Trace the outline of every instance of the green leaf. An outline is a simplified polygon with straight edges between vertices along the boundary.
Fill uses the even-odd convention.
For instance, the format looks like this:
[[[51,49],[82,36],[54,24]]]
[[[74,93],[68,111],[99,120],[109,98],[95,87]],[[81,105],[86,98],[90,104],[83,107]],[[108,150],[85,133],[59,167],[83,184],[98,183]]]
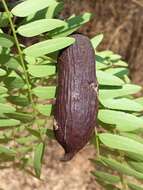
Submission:
[[[116,54],[112,54],[111,56],[110,54],[110,60],[113,61],[117,61],[121,59],[122,57],[120,55]]]
[[[111,63],[112,61],[114,65],[114,62],[120,61],[121,57],[120,55],[116,54],[109,50],[104,50],[106,51],[96,52],[96,54],[104,58],[107,58]]]
[[[105,182],[113,184],[115,183],[119,183],[120,182],[120,178],[117,176],[113,175],[100,171],[99,171],[92,172],[93,175]]]
[[[14,57],[9,57],[9,59],[5,62],[7,63],[4,63],[5,66],[10,69],[18,71],[23,71],[22,68],[21,64],[20,66],[19,60]]]
[[[125,174],[131,176],[133,176],[139,179],[143,179],[143,174],[138,172],[131,168],[126,164],[125,163],[121,163],[111,158],[106,158],[101,156],[100,160],[102,161],[108,166],[112,169],[118,171],[120,173]]]
[[[53,139],[55,139],[55,136],[53,130],[49,129],[47,129],[46,134],[48,137],[48,138]]]
[[[9,53],[8,52],[9,51],[7,48],[7,53],[5,50],[4,52],[4,50],[1,46],[0,48],[0,54],[1,66],[5,66],[5,64],[9,61],[10,57]]]
[[[129,132],[120,132],[121,135],[132,139],[138,141],[138,142],[143,143],[143,138],[136,134]]]
[[[64,3],[63,2],[59,2],[53,1],[53,3],[49,6],[46,14],[46,18],[51,18],[59,16],[58,15],[59,12],[60,14],[60,12],[63,8],[64,7]]]
[[[103,89],[99,90],[99,95],[100,99],[106,99],[125,96],[137,93],[138,92],[141,90],[141,87],[137,85],[130,84],[126,84],[121,87],[122,88],[116,89]]]
[[[16,16],[23,17],[25,17],[32,14],[33,13],[34,13],[47,7],[53,3],[53,0],[35,0],[37,1],[33,0],[27,0],[23,2],[14,7],[11,12]]]
[[[18,120],[22,121],[24,123],[32,122],[33,118],[34,119],[32,115],[30,114],[32,113],[27,114],[29,113],[19,112],[13,112],[15,113],[10,113],[6,114],[8,117]]]
[[[14,139],[6,137],[3,133],[3,135],[0,135],[0,143],[3,144],[9,143],[9,142]]]
[[[128,183],[129,188],[132,190],[143,190],[143,187],[139,186],[134,184]]]
[[[97,52],[96,55],[96,67],[98,70],[101,69],[109,69],[105,71],[108,72],[108,71],[116,75],[117,76],[121,77],[122,76],[126,74],[124,73],[128,73],[128,69],[126,68],[112,68],[113,66],[117,67],[118,66],[126,67],[128,66],[127,63],[121,60],[119,60],[115,62],[112,62],[109,60],[108,53],[110,57],[110,54],[114,53],[109,51],[109,54],[107,51],[107,53],[103,51],[103,56],[102,58],[102,53],[100,52],[101,53]]]
[[[24,48],[24,53],[27,55],[35,57],[39,57],[44,55],[47,54],[51,53],[64,48],[74,43],[76,39],[68,37],[64,37],[62,38],[58,38],[54,39],[46,40],[42,42],[37,43],[25,49]]]
[[[19,77],[15,77],[11,76],[12,77],[7,77],[4,82],[7,87],[7,88],[12,89],[16,88],[17,89],[23,88],[25,84],[23,80]]]
[[[63,26],[65,23],[64,21],[56,19],[39,19],[41,20],[37,20],[24,25],[20,26],[17,31],[18,31],[19,34],[25,37],[31,37],[47,32],[59,27]],[[35,29],[36,27],[36,31]]]
[[[8,101],[6,100],[7,94],[2,94],[4,95],[0,95],[0,103],[6,104],[5,103]]]
[[[20,153],[21,157],[22,156],[22,157],[29,152],[31,152],[33,147],[28,147],[20,146],[15,148],[18,153]],[[21,154],[22,154],[22,155],[21,155]]]
[[[103,50],[105,51],[97,52],[96,51],[96,55],[97,55],[103,58],[110,58],[110,56],[114,54],[113,53],[111,50]]]
[[[29,65],[28,67],[28,71],[32,76],[37,77],[46,77],[50,75],[54,75],[56,72],[56,67],[52,65]]]
[[[121,66],[128,67],[128,65],[125,61],[121,60],[117,60],[119,61],[116,61],[112,64],[116,66]]]
[[[6,104],[0,103],[0,114],[3,113],[12,113],[16,111],[16,109],[10,105]]]
[[[97,61],[96,62],[96,70],[101,70],[109,67],[109,65],[108,65],[103,62],[104,63]]]
[[[8,90],[6,90],[8,89],[2,86],[0,86],[0,95],[3,94],[7,93]]]
[[[36,138],[38,137],[36,137],[32,135],[28,135],[30,136],[21,137],[16,139],[16,143],[17,142],[22,145],[26,144],[30,144],[30,146],[32,142],[38,139]]]
[[[38,111],[42,114],[46,116],[50,116],[51,114],[52,109],[52,105],[47,105],[37,104],[36,107]]]
[[[100,70],[101,69],[105,69],[111,67],[111,63],[110,63],[106,60],[107,59],[96,54],[95,57],[96,55],[96,69]]]
[[[128,69],[126,68],[110,68],[106,70],[106,72],[116,76],[119,77],[123,77],[123,76],[128,74]]]
[[[126,157],[138,162],[143,162],[143,156],[141,155],[130,152],[127,152],[125,153]]]
[[[136,102],[143,106],[143,97],[140,97],[133,100],[137,101]]]
[[[6,147],[2,146],[0,146],[0,155],[2,153],[8,155],[15,155],[17,153],[15,151]]]
[[[0,46],[7,48],[9,48],[13,46],[14,44],[13,38],[7,34],[3,33],[0,33]]]
[[[26,106],[30,105],[30,103],[27,97],[22,95],[20,96],[9,96],[8,99],[10,102],[16,105],[21,106]]]
[[[109,110],[100,109],[98,116],[98,119],[102,121],[104,123],[116,125],[116,128],[121,131],[133,131],[143,127],[143,119],[140,118],[132,114],[129,114],[124,112]]]
[[[42,87],[38,86],[40,87],[37,87],[32,90],[34,94],[40,98],[44,99],[48,99],[56,97],[55,96],[56,87],[54,86]]]
[[[7,13],[5,12],[0,12],[0,27],[2,28],[7,26],[9,22]]]
[[[128,163],[132,168],[141,173],[143,173],[143,162],[142,162],[128,161]]]
[[[39,63],[37,58],[37,61],[36,58],[35,58],[31,56],[25,56],[25,61],[30,64],[35,64],[36,62]],[[41,58],[39,58],[42,63],[43,59]]]
[[[0,119],[0,128],[11,127],[15,126],[20,125],[20,121],[13,119]]]
[[[143,110],[143,106],[139,104],[133,100],[131,100],[126,98],[122,98],[120,99],[106,99],[100,100],[103,105],[108,108],[112,109],[121,110],[132,111],[139,112]]]
[[[98,69],[97,74],[97,79],[100,85],[116,86],[122,86],[124,83],[121,79],[117,77],[103,71],[99,71]]]
[[[39,129],[40,133],[42,136],[47,134],[47,127],[46,129],[44,125],[46,124],[45,123],[45,118],[43,121],[38,124],[40,125],[41,123],[41,127]],[[53,125],[53,121],[52,123],[53,120],[51,118],[49,119],[48,120],[47,126],[48,125]],[[44,121],[44,124],[43,123]],[[51,119],[51,121],[50,120]]]
[[[111,148],[120,150],[130,152],[141,155],[143,155],[143,144],[140,143],[136,141],[129,138],[117,135],[115,135],[107,133],[102,133],[104,134],[99,134],[99,137],[102,143],[107,146]]]
[[[99,44],[100,44],[103,39],[104,35],[103,37],[103,34],[100,34],[96,36],[91,39],[91,42],[94,48],[95,50]]]
[[[36,146],[34,154],[34,166],[35,172],[37,177],[40,178],[41,171],[42,157],[43,159],[44,149],[44,143],[40,143]]]
[[[0,69],[0,77],[6,75],[6,71],[2,69]]]
[[[31,134],[36,137],[40,138],[40,134],[39,130],[33,129],[29,127],[26,128],[30,133]]]
[[[84,24],[90,20],[92,16],[92,14],[90,13],[85,13],[82,15],[73,17],[68,19],[65,24],[64,27],[58,28],[50,32],[49,35],[53,37],[63,37],[67,36],[71,34],[79,28],[80,28],[80,26]]]

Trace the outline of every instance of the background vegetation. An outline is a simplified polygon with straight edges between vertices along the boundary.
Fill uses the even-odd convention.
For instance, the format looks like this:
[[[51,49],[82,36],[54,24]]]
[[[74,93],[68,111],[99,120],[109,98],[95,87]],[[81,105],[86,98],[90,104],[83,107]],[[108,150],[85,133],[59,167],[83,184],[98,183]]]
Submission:
[[[52,112],[55,95],[57,73],[56,67],[58,51],[74,43],[74,39],[68,36],[79,28],[93,18],[92,14],[87,12],[77,16],[72,14],[67,20],[58,19],[59,12],[63,6],[63,2],[58,2],[54,0],[37,0],[28,0],[18,4],[8,3],[2,0],[3,11],[1,15],[0,25],[1,29],[0,34],[0,93],[0,103],[1,107],[0,114],[0,157],[1,167],[8,163],[25,170],[33,171],[34,167],[36,177],[40,179],[42,160],[44,153],[46,142],[54,137],[52,130],[53,119]],[[95,146],[96,152],[96,158],[91,158],[91,162],[95,163],[95,170],[91,172],[98,182],[106,189],[125,189],[142,190],[140,184],[143,178],[143,158],[143,148],[142,131],[143,121],[142,117],[143,105],[143,98],[134,98],[133,94],[139,93],[141,87],[132,83],[128,77],[128,71],[127,64],[120,55],[116,54],[109,50],[97,51],[97,47],[101,42],[103,38],[103,33],[91,38],[91,41],[95,50],[97,77],[99,84],[99,98],[100,104],[98,118],[99,128],[95,130],[95,134],[90,142]]]

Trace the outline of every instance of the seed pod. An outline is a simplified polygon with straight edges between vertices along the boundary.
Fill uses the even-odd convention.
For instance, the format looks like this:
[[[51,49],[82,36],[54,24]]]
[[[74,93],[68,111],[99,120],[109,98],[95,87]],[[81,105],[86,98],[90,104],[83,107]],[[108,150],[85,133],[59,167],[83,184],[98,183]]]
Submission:
[[[98,87],[95,70],[95,53],[90,41],[85,35],[75,34],[71,36],[76,40],[75,44],[68,47],[61,52],[58,58],[58,85],[56,101],[55,109],[54,114],[55,119],[54,124],[54,130],[57,141],[61,144],[65,151],[65,155],[63,159],[65,161],[69,160],[81,149],[82,149],[89,140],[94,130],[97,125],[96,120],[98,109],[98,101],[97,97]]]

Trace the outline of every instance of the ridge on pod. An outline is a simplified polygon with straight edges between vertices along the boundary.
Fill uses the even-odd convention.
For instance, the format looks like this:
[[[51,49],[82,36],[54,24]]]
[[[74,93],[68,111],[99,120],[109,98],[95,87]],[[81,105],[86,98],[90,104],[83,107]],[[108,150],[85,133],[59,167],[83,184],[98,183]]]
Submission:
[[[96,77],[95,62],[95,53],[89,38],[83,35],[79,34],[75,34],[70,37],[75,38],[75,43],[61,51],[58,57],[58,85],[56,97],[56,101],[54,113],[54,130],[55,136],[57,140],[65,150],[65,154],[62,160],[65,161],[71,160],[76,153],[85,146],[90,139],[94,131],[94,129],[97,125],[98,100],[98,85]]]

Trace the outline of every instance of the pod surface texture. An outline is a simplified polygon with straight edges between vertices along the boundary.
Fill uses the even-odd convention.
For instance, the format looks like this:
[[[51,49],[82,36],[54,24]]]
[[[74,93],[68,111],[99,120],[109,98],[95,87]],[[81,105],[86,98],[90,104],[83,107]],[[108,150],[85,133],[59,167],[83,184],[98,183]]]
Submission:
[[[71,36],[76,39],[75,43],[61,51],[58,58],[58,86],[56,98],[56,103],[54,113],[55,122],[54,123],[54,131],[57,141],[61,144],[65,151],[65,155],[63,159],[65,161],[69,160],[81,149],[86,145],[90,138],[93,133],[94,129],[97,125],[96,121],[98,109],[98,96],[97,98],[98,90],[98,86],[96,77],[95,66],[95,53],[89,38],[83,35],[79,34],[75,34]]]

